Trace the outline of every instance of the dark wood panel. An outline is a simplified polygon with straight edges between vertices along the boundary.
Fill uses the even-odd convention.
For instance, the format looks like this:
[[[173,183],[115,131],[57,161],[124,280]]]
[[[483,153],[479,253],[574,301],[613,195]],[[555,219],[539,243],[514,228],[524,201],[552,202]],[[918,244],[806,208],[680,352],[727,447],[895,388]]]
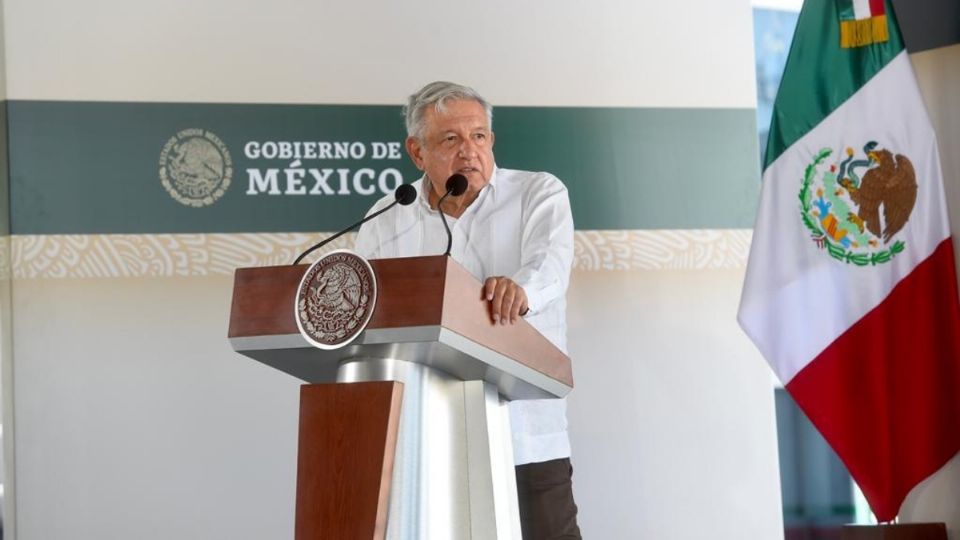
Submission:
[[[228,337],[275,335],[295,334],[299,332],[294,317],[294,304],[297,289],[308,265],[286,266],[240,268],[235,271],[233,294]]]
[[[385,535],[391,476],[393,470],[403,385],[396,382],[367,382],[342,384],[302,385],[301,390],[295,534],[296,540],[341,539],[382,539]]]
[[[547,340],[525,320],[521,319],[513,324],[493,324],[490,308],[490,304],[483,296],[482,284],[464,268],[450,259],[448,265],[443,311],[443,326],[511,358],[519,359],[528,366],[569,386],[573,386],[572,368],[569,357]]]
[[[868,526],[856,526],[852,525],[844,527],[841,534],[841,540],[947,540],[946,528],[944,523],[913,523],[911,524],[903,524]]]
[[[378,300],[368,328],[391,328],[412,326],[441,325],[441,313],[443,306],[444,282],[446,270],[445,257],[438,256],[403,258],[370,260],[378,283]]]
[[[368,329],[413,326],[440,325],[443,302],[443,282],[446,270],[445,258],[435,257],[370,260],[378,282],[378,299]],[[236,269],[228,337],[294,334],[299,333],[294,316],[294,301],[299,284],[309,265],[287,266],[243,268]]]

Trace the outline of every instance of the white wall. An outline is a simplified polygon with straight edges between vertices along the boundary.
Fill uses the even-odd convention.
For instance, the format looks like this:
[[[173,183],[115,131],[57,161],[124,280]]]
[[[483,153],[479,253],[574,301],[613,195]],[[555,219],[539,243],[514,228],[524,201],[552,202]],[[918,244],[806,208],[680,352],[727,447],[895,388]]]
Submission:
[[[672,2],[618,0],[530,2],[491,0],[479,5],[427,0],[407,2],[319,2],[311,0],[278,0],[269,3],[231,0],[171,0],[160,2],[109,0],[7,0],[9,93],[10,99],[307,103],[395,103],[430,80],[447,79],[475,85],[497,105],[609,105],[663,107],[753,107],[755,103],[750,7],[748,0]]]
[[[575,491],[579,502],[585,539],[664,539],[675,540],[783,538],[772,384],[769,368],[749,341],[739,331],[735,319],[744,269],[596,272],[575,272],[569,296],[570,352],[574,362],[575,391],[570,396],[570,423],[572,435]]]
[[[299,381],[232,352],[226,338],[232,278],[220,276],[211,278],[15,280],[13,298],[16,374],[18,537],[22,539],[292,539]]]
[[[231,281],[228,276],[183,278],[69,279],[17,279],[14,286],[17,432],[19,539],[90,538],[288,538],[292,535],[298,381],[231,352],[225,338]],[[577,271],[570,292],[570,340],[577,388],[570,398],[570,424],[574,449],[575,487],[585,538],[750,539],[781,538],[782,532],[770,371],[733,322],[743,269],[691,271]]]

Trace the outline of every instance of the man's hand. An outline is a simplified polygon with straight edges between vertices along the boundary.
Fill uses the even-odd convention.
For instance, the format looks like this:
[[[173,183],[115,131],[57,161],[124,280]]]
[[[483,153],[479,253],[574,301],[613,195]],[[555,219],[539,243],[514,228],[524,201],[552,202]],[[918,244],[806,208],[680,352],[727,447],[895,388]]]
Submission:
[[[498,322],[504,325],[508,322],[512,324],[516,322],[521,315],[526,313],[528,309],[528,301],[524,289],[507,277],[496,276],[485,279],[484,288],[484,296],[491,304],[491,313],[494,324]]]

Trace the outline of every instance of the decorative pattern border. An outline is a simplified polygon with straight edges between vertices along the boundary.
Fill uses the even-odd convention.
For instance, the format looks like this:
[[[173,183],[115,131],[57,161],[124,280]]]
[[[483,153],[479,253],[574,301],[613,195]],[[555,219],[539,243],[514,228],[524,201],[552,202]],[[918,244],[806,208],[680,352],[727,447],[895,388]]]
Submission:
[[[0,236],[0,282],[5,281],[10,279],[12,274],[11,263],[11,251],[10,247],[11,243],[11,236]]]
[[[298,254],[329,234],[287,233],[258,233],[250,234],[73,235],[16,235],[11,237],[10,261],[14,279],[99,278],[197,276],[232,274],[237,267],[281,265],[291,263]],[[751,230],[633,230],[629,231],[576,231],[574,269],[588,271],[648,270],[696,270],[741,268],[745,266],[752,234]],[[347,234],[328,245],[326,250],[348,248],[353,245],[355,234]]]
[[[597,271],[604,270],[699,270],[745,268],[753,230],[745,229],[728,230],[640,230],[618,231],[576,231],[574,242],[574,269],[579,270]]]

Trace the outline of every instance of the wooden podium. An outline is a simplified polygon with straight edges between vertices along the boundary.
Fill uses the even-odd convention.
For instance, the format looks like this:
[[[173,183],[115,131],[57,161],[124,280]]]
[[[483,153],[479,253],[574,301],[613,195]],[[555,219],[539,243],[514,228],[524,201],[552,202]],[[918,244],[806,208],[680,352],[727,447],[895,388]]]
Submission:
[[[479,282],[451,258],[440,256],[372,260],[379,295],[368,327],[350,345],[330,351],[312,347],[299,332],[294,315],[294,297],[307,265],[237,269],[228,336],[235,351],[313,384],[303,385],[301,392],[295,537],[299,540],[372,538],[495,539],[520,538],[511,437],[506,403],[511,400],[564,397],[573,387],[570,359],[523,320],[513,325],[494,325]]]

